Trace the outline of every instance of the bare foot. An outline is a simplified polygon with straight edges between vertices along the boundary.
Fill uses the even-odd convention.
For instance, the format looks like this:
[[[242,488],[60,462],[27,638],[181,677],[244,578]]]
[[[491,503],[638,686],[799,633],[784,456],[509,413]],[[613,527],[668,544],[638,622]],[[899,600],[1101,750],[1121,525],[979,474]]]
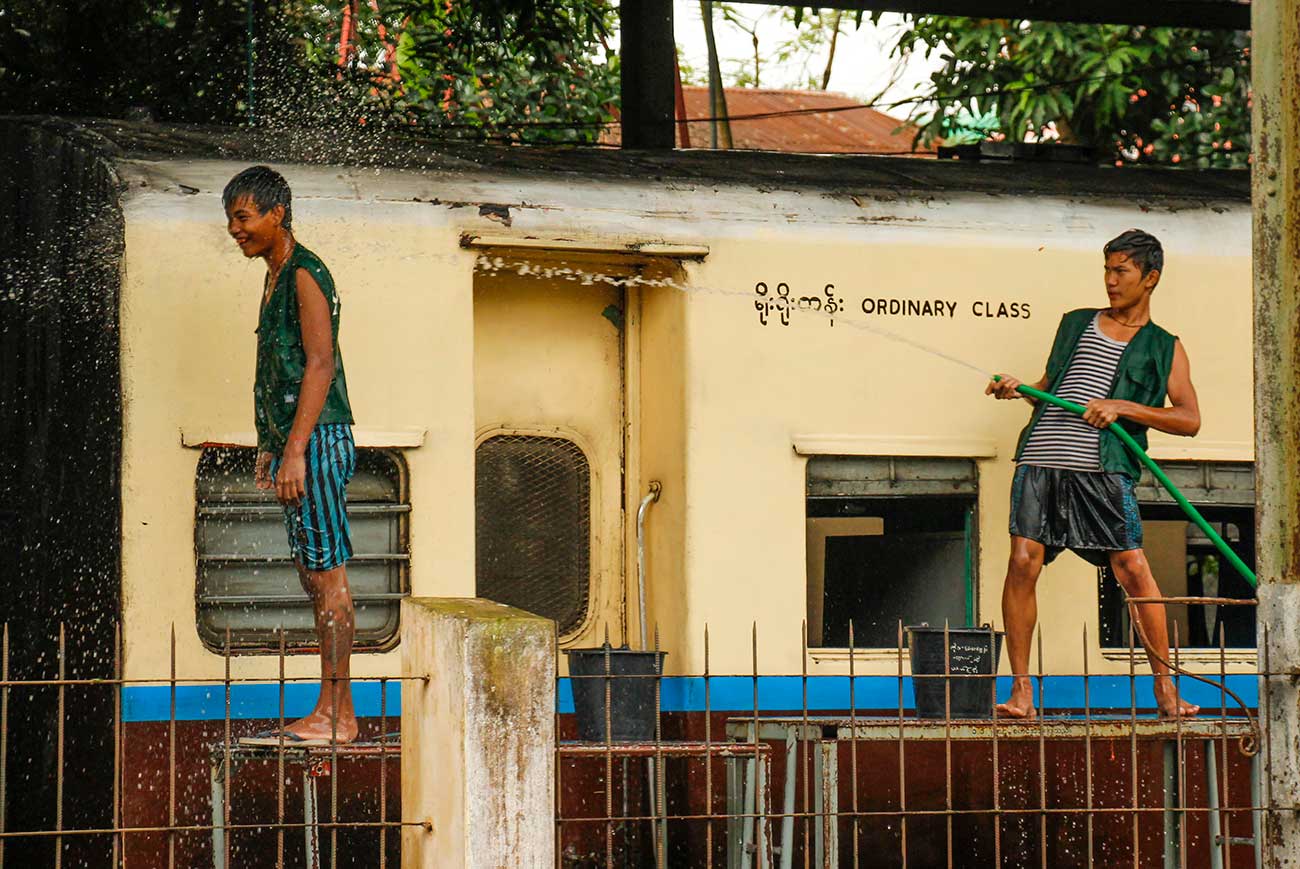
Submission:
[[[326,713],[314,712],[285,727],[285,731],[293,733],[304,740],[323,740],[328,743],[333,742],[344,744],[355,740],[358,734],[358,725],[354,715],[340,716],[336,726]]]
[[[1195,716],[1199,711],[1200,707],[1182,700],[1178,695],[1173,683],[1168,677],[1157,679],[1154,691],[1160,717],[1164,719],[1187,718]]]
[[[1200,707],[1182,700],[1181,698],[1174,698],[1173,702],[1169,703],[1159,702],[1159,716],[1163,719],[1188,718],[1194,717],[1199,713]]]
[[[1033,701],[1032,687],[1017,685],[1013,687],[1011,696],[1006,703],[997,704],[995,711],[996,717],[1024,720],[1033,720],[1038,716]]]

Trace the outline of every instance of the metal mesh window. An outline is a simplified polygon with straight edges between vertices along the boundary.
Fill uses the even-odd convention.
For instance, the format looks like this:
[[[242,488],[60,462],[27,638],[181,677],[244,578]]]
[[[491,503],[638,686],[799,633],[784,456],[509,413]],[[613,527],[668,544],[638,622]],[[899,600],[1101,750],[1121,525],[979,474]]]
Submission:
[[[583,620],[588,606],[591,530],[590,503],[591,476],[588,459],[578,444],[560,437],[521,435],[498,435],[481,442],[476,455],[476,527],[477,595],[556,620],[562,633],[575,629]]]
[[[197,625],[200,637],[209,648],[222,649],[229,627],[232,648],[276,650],[282,626],[290,648],[313,648],[317,645],[312,608],[289,554],[281,508],[272,493],[258,490],[254,483],[255,450],[244,448],[209,448],[200,457],[196,486]],[[356,647],[382,648],[396,640],[400,599],[409,594],[407,575],[409,504],[405,502],[404,470],[397,456],[381,450],[357,450],[357,471],[347,487],[347,510],[354,554],[346,565],[356,613]]]

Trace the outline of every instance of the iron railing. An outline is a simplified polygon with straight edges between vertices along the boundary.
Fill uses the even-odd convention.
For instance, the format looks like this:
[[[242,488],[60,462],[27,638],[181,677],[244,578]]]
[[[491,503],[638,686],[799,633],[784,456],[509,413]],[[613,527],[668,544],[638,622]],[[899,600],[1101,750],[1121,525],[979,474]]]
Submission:
[[[1268,718],[1266,680],[1291,677],[1268,669],[1267,625],[1254,672],[1230,671],[1221,628],[1214,674],[1193,674],[1185,668],[1174,621],[1172,676],[1179,690],[1214,694],[1195,718],[1159,718],[1137,663],[1140,650],[1130,629],[1127,675],[1089,673],[1090,640],[1084,627],[1082,673],[1045,673],[1041,625],[1034,682],[1038,715],[1033,721],[955,717],[951,710],[955,680],[982,677],[953,672],[945,642],[944,671],[930,676],[910,673],[901,621],[891,674],[861,674],[863,660],[880,661],[880,650],[846,649],[847,675],[810,675],[806,628],[798,675],[763,674],[757,624],[750,633],[750,673],[714,673],[708,627],[703,628],[703,671],[694,674],[619,676],[608,662],[600,675],[568,677],[572,689],[585,678],[604,685],[602,740],[579,741],[562,682],[557,716],[556,867],[840,867],[1021,866],[1244,867],[1261,865],[1268,817],[1295,809],[1293,797],[1279,800],[1264,785],[1272,760],[1261,730]],[[622,743],[609,738],[621,679],[654,681],[652,736]],[[913,686],[924,679],[944,679],[944,707],[939,718],[919,718],[910,698]],[[1159,602],[1255,605],[1253,600],[1160,598]],[[1262,716],[1237,694],[1259,690]],[[991,708],[995,705],[998,683],[985,675]]]

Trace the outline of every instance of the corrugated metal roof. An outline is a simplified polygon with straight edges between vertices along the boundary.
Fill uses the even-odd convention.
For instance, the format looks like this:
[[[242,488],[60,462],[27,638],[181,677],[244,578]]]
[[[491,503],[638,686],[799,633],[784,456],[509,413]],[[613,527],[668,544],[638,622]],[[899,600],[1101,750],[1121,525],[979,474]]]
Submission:
[[[933,148],[913,148],[917,128],[906,122],[864,105],[856,98],[834,92],[731,87],[725,89],[734,147],[738,149],[803,153],[847,153],[934,156]],[[687,119],[711,117],[707,86],[685,86],[683,90]],[[687,121],[691,147],[710,148],[710,121]],[[602,137],[602,143],[617,144],[620,140],[618,126],[613,126]]]

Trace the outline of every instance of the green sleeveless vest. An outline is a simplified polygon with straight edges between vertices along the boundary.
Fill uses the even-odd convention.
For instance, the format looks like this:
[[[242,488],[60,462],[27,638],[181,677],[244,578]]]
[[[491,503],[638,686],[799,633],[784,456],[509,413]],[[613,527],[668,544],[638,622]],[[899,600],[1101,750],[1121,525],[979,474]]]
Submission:
[[[1177,338],[1153,322],[1148,322],[1132,338],[1121,356],[1108,397],[1153,407],[1163,407]],[[1048,392],[1055,393],[1069,365],[1081,337],[1100,309],[1079,309],[1063,315],[1047,363]],[[1141,476],[1142,465],[1112,431],[1102,430],[1100,436],[1100,463],[1103,471],[1123,473],[1136,480]],[[1033,429],[1041,418],[1048,405],[1040,401],[1020,436],[1015,456],[1018,462]],[[1147,427],[1121,417],[1119,423],[1143,449],[1147,448]]]
[[[340,317],[340,302],[330,273],[318,256],[300,244],[295,244],[294,250],[282,269],[261,312],[257,329],[257,354],[254,399],[255,418],[259,450],[281,455],[294,420],[306,361],[301,331],[296,289],[296,271],[305,268],[318,284],[330,306],[334,356],[334,376],[316,424],[353,423],[338,337]]]

